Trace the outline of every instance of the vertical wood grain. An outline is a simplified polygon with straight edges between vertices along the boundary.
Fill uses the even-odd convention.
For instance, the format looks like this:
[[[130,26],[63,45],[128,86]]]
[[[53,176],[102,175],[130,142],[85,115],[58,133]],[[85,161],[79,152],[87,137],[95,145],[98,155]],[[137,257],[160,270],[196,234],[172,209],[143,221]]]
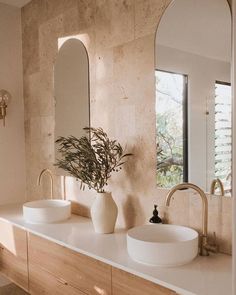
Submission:
[[[12,281],[22,288],[27,291],[28,289],[28,277],[27,254],[27,235],[26,231],[16,227],[11,224],[6,222],[0,221],[0,269],[1,273],[8,277]]]

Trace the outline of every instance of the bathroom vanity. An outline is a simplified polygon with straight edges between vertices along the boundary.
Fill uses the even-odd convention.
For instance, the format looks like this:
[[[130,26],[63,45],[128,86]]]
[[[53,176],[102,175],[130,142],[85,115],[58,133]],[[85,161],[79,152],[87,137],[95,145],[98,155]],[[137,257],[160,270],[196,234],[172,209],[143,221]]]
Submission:
[[[24,221],[22,213],[22,204],[17,205],[9,205],[0,207],[1,245],[1,272],[18,285],[31,294],[66,294],[79,295],[83,294],[122,295],[147,295],[152,294],[161,295],[168,294],[191,295],[231,294],[231,256],[220,254],[197,258],[189,264],[180,267],[166,268],[153,267],[134,262],[128,255],[126,244],[126,230],[117,230],[116,234],[106,235],[95,234],[90,219],[74,215],[66,222],[54,224],[29,224]]]

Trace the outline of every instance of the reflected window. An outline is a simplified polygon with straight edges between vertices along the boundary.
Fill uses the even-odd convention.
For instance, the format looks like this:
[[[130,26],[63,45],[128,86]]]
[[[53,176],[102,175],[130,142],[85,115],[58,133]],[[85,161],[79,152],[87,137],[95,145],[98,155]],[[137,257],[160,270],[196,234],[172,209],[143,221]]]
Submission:
[[[219,178],[223,182],[226,193],[231,191],[231,178],[232,156],[232,119],[231,112],[232,108],[231,93],[231,85],[228,83],[216,81],[215,84],[215,178]]]
[[[188,181],[188,155],[187,147],[188,149],[187,134],[187,76],[180,74],[157,70],[155,71],[156,83],[156,128],[157,134],[156,138],[157,152],[157,184],[159,187],[168,188],[184,181]]]

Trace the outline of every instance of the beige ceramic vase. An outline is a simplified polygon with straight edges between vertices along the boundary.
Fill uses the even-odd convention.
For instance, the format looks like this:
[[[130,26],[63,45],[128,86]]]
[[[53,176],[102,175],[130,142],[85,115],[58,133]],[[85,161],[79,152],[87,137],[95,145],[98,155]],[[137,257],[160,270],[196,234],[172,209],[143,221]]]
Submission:
[[[115,232],[114,231],[115,225],[118,213],[118,209],[116,204],[114,201],[110,192],[106,192],[102,193],[97,193],[97,196],[91,208],[91,216],[94,228],[96,233],[106,234]]]

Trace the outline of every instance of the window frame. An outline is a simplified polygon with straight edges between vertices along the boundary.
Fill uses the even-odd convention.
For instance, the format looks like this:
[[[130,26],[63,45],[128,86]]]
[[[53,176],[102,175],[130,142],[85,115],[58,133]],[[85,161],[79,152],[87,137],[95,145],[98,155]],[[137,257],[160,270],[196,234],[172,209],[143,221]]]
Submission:
[[[187,74],[185,74],[173,71],[159,69],[157,68],[156,67],[155,72],[162,72],[170,74],[179,75],[183,76],[183,84],[184,82],[183,89],[183,102],[182,106],[183,118],[183,164],[183,182],[188,182],[189,174],[189,165],[188,146],[189,139],[188,132],[188,88],[189,78]],[[155,103],[157,99],[157,95],[155,98]],[[156,117],[157,119],[157,115],[156,113]]]

